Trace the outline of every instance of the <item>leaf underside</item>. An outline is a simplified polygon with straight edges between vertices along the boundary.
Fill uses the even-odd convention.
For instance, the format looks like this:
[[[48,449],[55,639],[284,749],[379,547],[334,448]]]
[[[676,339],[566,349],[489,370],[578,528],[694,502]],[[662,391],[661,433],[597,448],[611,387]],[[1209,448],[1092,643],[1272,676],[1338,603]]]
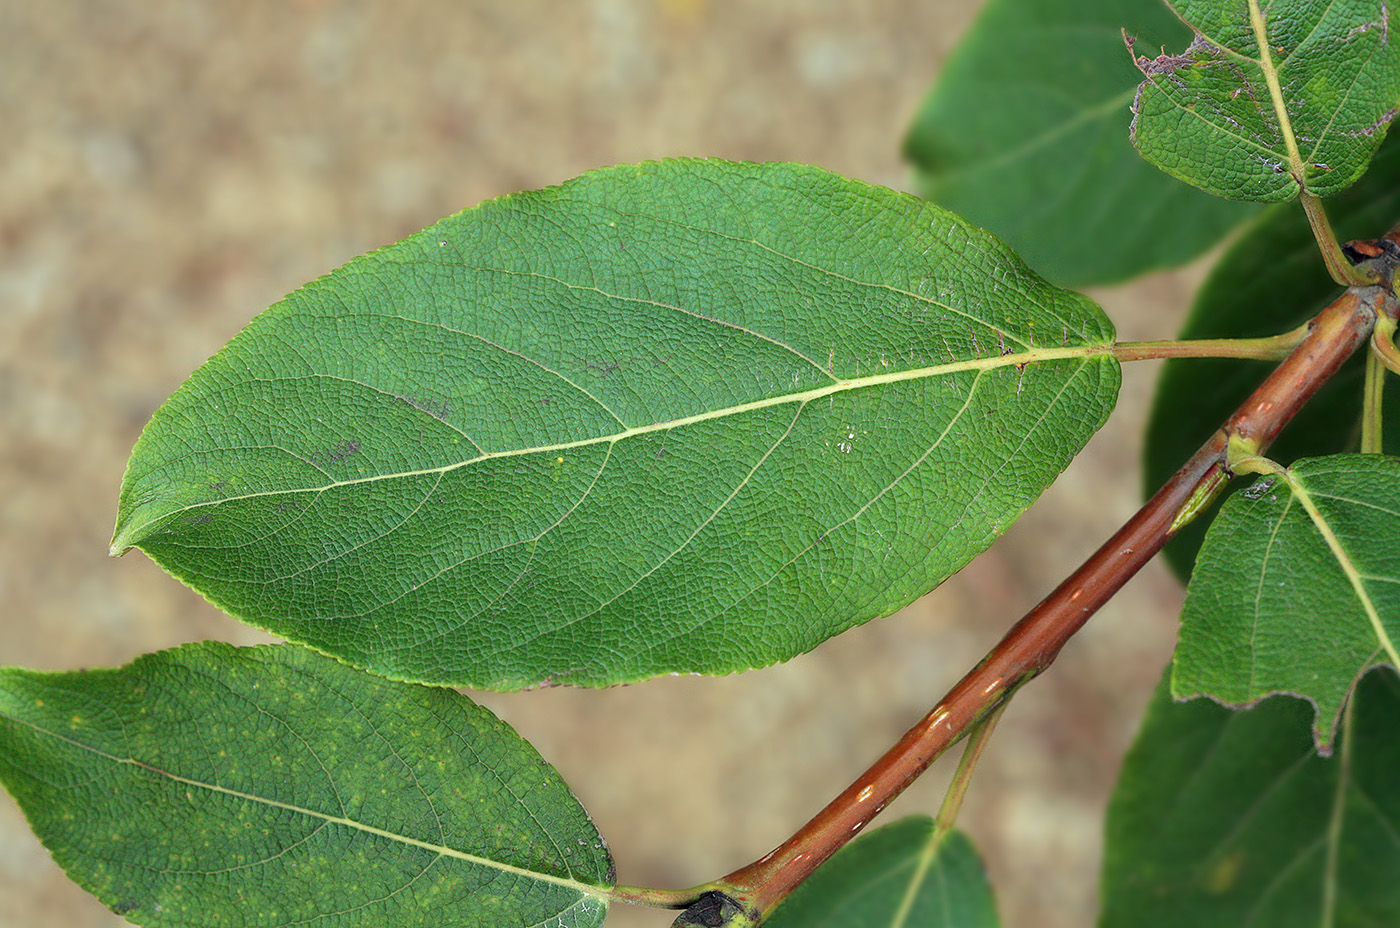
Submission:
[[[1183,607],[1180,641],[1174,660],[1172,691],[1177,698],[1207,695],[1229,705],[1246,705],[1278,692],[1309,698],[1317,708],[1313,734],[1323,751],[1330,748],[1344,700],[1366,670],[1380,662],[1395,664],[1396,642],[1400,640],[1400,459],[1371,454],[1307,459],[1289,468],[1284,477],[1263,477],[1225,503],[1205,538]],[[1317,513],[1308,512],[1304,494]]]
[[[1190,34],[1159,0],[990,0],[953,53],[915,117],[904,143],[921,194],[1005,238],[1032,267],[1055,283],[1071,287],[1112,282],[1191,260],[1251,215],[1258,207],[1208,196],[1159,171],[1139,157],[1128,138],[1129,107],[1140,76],[1123,47],[1122,30],[1164,44],[1184,43]]]
[[[1320,198],[1335,194],[1358,180],[1383,137],[1400,101],[1400,43],[1392,39],[1392,26],[1400,26],[1393,0],[1277,0],[1261,4],[1268,44],[1267,57],[1256,40],[1246,0],[1178,0],[1170,5],[1197,33],[1183,53],[1136,57],[1144,78],[1134,103],[1132,141],[1145,158],[1167,172],[1220,197],[1275,202],[1292,199],[1301,189]],[[1278,97],[1273,96],[1267,76],[1270,71],[1277,75]]]
[[[1369,673],[1357,689],[1353,718],[1336,757],[1318,757],[1308,731],[1309,707],[1294,699],[1270,699],[1248,710],[1233,711],[1205,699],[1173,704],[1163,680],[1125,764],[1107,816],[1100,928],[1236,928],[1240,926],[1362,928],[1400,924],[1400,785],[1400,682],[1389,669]]]
[[[612,860],[591,822],[555,772],[508,727],[455,691],[388,682],[289,644],[242,649],[207,642],[145,656],[122,669],[61,673],[0,669],[0,779],[21,805],[35,831],[70,877],[118,913],[137,924],[283,926],[333,922],[344,926],[510,924],[579,928],[600,925],[608,908],[602,894],[612,881]]]
[[[933,820],[920,815],[901,820],[864,835],[842,849],[795,890],[764,924],[766,928],[959,928],[997,928],[1000,924],[982,863],[969,838],[960,831],[950,831],[938,841]]]
[[[397,679],[507,689],[544,683],[611,684],[671,671],[722,673],[783,661],[850,627],[908,604],[981,552],[1049,484],[1108,415],[1119,383],[1109,322],[1089,299],[1048,286],[992,236],[918,199],[800,165],[678,160],[596,171],[560,187],[509,196],[468,210],[311,283],[259,317],[159,409],[135,446],[122,489],[114,551],[135,546],[237,618]]]

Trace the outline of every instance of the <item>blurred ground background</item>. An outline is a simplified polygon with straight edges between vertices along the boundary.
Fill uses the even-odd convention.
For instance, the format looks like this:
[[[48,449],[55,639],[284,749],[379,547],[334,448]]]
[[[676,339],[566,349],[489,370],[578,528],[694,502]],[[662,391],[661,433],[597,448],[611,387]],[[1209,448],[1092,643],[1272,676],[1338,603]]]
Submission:
[[[680,154],[806,161],[889,186],[906,186],[899,139],[925,89],[976,10],[967,2],[616,0],[373,3],[333,0],[221,3],[0,0],[0,583],[0,663],[53,669],[122,664],[140,653],[196,639],[262,640],[166,577],[137,552],[116,562],[105,556],[124,459],[146,418],[186,375],[268,303],[356,255],[487,197],[561,181],[593,166]],[[1154,369],[1130,367],[1119,412],[1067,475],[995,549],[923,601],[780,667],[718,680],[673,678],[599,692],[555,690],[484,699],[534,742],[574,786],[613,846],[623,882],[672,888],[715,877],[766,852],[824,803],[936,701],[1002,632],[1136,507],[1138,432]],[[1093,923],[1103,804],[1140,710],[1170,650],[1178,588],[1157,566],[1135,582],[1009,710],[974,783],[962,820],[985,854],[1007,925],[1058,928]],[[7,797],[0,798],[0,925],[106,928],[124,923],[61,875]],[[1170,337],[1192,288],[1191,271],[1097,294],[1127,338]],[[939,767],[885,816],[935,811],[948,773]],[[611,925],[667,925],[670,914],[621,911]]]

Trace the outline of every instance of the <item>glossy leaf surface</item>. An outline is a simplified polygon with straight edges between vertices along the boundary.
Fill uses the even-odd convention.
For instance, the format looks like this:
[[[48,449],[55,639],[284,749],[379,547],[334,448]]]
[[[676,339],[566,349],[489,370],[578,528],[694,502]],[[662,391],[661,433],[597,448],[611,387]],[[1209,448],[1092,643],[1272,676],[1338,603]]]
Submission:
[[[1172,691],[1177,698],[1206,695],[1230,705],[1248,704],[1275,693],[1292,693],[1312,700],[1318,712],[1313,731],[1320,747],[1330,746],[1345,696],[1368,668],[1380,662],[1400,665],[1400,459],[1376,455],[1340,455],[1300,461],[1280,476],[1262,477],[1223,505],[1204,541],[1183,608],[1180,640],[1174,660]]]
[[[1400,42],[1392,41],[1390,23],[1397,18],[1394,0],[1276,0],[1260,4],[1259,17],[1251,21],[1252,0],[1178,0],[1170,5],[1197,33],[1182,54],[1138,55],[1137,62],[1145,77],[1133,105],[1132,140],[1144,157],[1167,172],[1217,196],[1271,202],[1290,200],[1302,189],[1321,198],[1339,192],[1358,180],[1382,139],[1400,101]],[[1267,41],[1258,41],[1257,23]]]
[[[1087,298],[1047,286],[994,237],[918,199],[807,167],[683,160],[603,170],[550,190],[513,195],[466,211],[313,282],[258,318],[159,409],[137,444],[123,485],[114,551],[134,545],[238,618],[398,679],[507,688],[550,682],[604,685],[671,671],[727,672],[781,661],[924,593],[988,546],[1063,468],[1109,413],[1119,384],[1110,324]]]
[[[1400,683],[1389,669],[1370,673],[1358,686],[1353,716],[1339,751],[1331,759],[1317,756],[1309,733],[1310,711],[1300,700],[1273,698],[1245,711],[1232,711],[1205,699],[1173,704],[1163,681],[1125,764],[1108,812],[1100,928],[1237,928],[1241,926],[1363,928],[1400,923],[1400,717]]]
[[[1128,138],[1129,109],[1140,75],[1124,50],[1122,30],[1158,45],[1185,44],[1190,34],[1159,0],[991,0],[953,53],[916,116],[905,141],[905,153],[915,168],[919,193],[1005,238],[1031,266],[1054,282],[1069,286],[1109,282],[1191,260],[1252,214],[1258,207],[1213,198],[1165,175],[1139,157]]]
[[[1259,337],[1283,333],[1301,325],[1341,293],[1327,272],[1302,209],[1295,203],[1270,208],[1243,232],[1214,266],[1198,292],[1179,339]],[[1144,456],[1144,497],[1156,491],[1254,390],[1274,366],[1272,362],[1231,359],[1173,359],[1162,364],[1146,434]],[[1270,448],[1270,456],[1285,463],[1300,458],[1357,450],[1359,439],[1364,360],[1360,352],[1311,399]],[[1382,146],[1366,175],[1357,184],[1327,202],[1327,212],[1340,241],[1378,237],[1400,220],[1400,138],[1392,137]],[[1184,581],[1188,576],[1209,521],[1200,517],[1171,540],[1164,552],[1171,566]],[[1389,415],[1383,427],[1386,452],[1400,455],[1400,415]],[[1385,409],[1400,410],[1400,380],[1387,378]]]
[[[961,832],[951,831],[936,843],[933,819],[914,816],[877,829],[847,845],[795,890],[764,924],[766,928],[968,928],[996,928],[1000,923],[982,864],[970,840]]]
[[[508,727],[455,691],[388,682],[293,645],[240,649],[207,642],[149,655],[122,669],[64,673],[0,670],[0,779],[18,801],[39,837],[72,878],[123,917],[139,924],[281,926],[327,923],[350,926],[477,924],[576,927],[602,924],[612,861],[592,823],[554,771]]]

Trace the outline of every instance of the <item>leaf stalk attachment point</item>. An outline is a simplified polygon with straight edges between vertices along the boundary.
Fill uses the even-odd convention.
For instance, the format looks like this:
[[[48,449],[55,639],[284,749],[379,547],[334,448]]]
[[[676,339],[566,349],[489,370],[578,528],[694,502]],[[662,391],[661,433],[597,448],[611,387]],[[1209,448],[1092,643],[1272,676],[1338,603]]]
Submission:
[[[1281,475],[1285,469],[1282,465],[1262,455],[1257,447],[1249,442],[1239,440],[1233,435],[1227,443],[1226,458],[1226,467],[1232,475],[1239,476],[1250,474],[1263,476],[1274,475]]]
[[[1375,270],[1365,266],[1359,266],[1348,260],[1333,230],[1320,199],[1302,189],[1299,198],[1329,274],[1336,283],[1346,287],[1375,285],[1381,282]]]
[[[1268,38],[1265,18],[1257,0],[1248,0],[1249,20],[1260,55],[1259,61],[1286,150],[1289,173],[1298,186],[1300,200],[1329,273],[1338,284],[1344,286],[1363,286],[1379,282],[1373,274],[1347,261],[1319,198],[1308,190],[1306,165],[1300,152]]]
[[[704,893],[706,888],[694,888],[679,890],[665,890],[631,886],[615,885],[607,893],[609,901],[663,909],[679,909],[686,908],[696,903]]]
[[[1277,120],[1281,128],[1289,163],[1290,173],[1300,188],[1305,190],[1306,179],[1303,161],[1297,145],[1268,39],[1266,21],[1257,0],[1248,0],[1249,20],[1260,55],[1260,64]]]
[[[973,774],[997,724],[1014,694],[1008,694],[1006,698],[971,728],[963,753],[936,818],[934,836],[931,843],[930,856],[942,840],[954,827]]]
[[[1253,360],[1282,360],[1307,336],[1309,328],[1307,323],[1293,330],[1274,336],[1255,338],[1234,338],[1121,342],[1113,344],[1111,353],[1118,362],[1181,358],[1229,358]]]
[[[1307,335],[1224,425],[1137,513],[1072,574],[1013,627],[996,647],[878,761],[782,845],[758,860],[709,885],[724,892],[761,917],[766,917],[793,889],[854,836],[946,750],[998,711],[1012,692],[1047,668],[1082,624],[1156,554],[1180,525],[1180,516],[1187,508],[1203,509],[1202,494],[1210,495],[1230,475],[1226,468],[1228,446],[1233,439],[1261,453],[1306,402],[1369,337],[1378,314],[1396,313],[1396,298],[1384,288],[1349,289],[1308,324]]]
[[[1395,320],[1387,316],[1381,316],[1378,320],[1372,335],[1371,345],[1372,353],[1376,360],[1394,373],[1400,374],[1400,349],[1396,345],[1394,340],[1397,330],[1397,324]]]
[[[935,820],[932,835],[918,860],[916,874],[910,879],[904,896],[893,920],[894,925],[906,925],[927,871],[937,856],[944,840],[953,830],[973,774],[1000,718],[1009,704],[1012,693],[1008,695],[999,705],[973,726],[958,765]]]

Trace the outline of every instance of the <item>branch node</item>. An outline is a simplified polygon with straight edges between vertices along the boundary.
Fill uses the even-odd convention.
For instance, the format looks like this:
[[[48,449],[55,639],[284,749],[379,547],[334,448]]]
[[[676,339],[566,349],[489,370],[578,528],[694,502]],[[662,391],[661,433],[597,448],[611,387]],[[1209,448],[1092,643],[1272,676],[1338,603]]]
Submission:
[[[673,928],[751,928],[758,925],[760,920],[758,913],[745,906],[728,894],[718,890],[712,890],[704,893],[678,916],[673,923]]]

